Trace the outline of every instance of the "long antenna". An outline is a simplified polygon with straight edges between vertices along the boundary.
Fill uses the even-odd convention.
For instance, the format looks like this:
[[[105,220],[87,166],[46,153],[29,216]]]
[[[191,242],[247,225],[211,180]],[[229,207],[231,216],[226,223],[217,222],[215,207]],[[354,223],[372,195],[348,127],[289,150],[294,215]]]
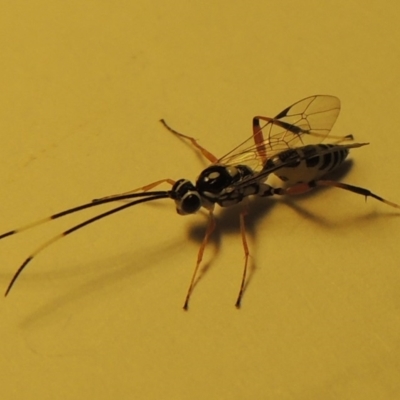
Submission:
[[[8,232],[0,236],[0,239],[17,233],[48,221],[88,208],[102,204],[120,200],[146,196],[145,197],[128,203],[93,217],[78,224],[55,236],[40,246],[33,252],[29,255],[18,269],[11,280],[4,295],[7,296],[19,276],[28,264],[32,261],[35,256],[52,244],[64,237],[94,222],[113,214],[138,204],[170,197],[170,191],[154,191],[156,192],[140,193],[119,196],[111,199],[106,199],[86,204],[63,211],[47,218],[28,225],[22,228]]]
[[[52,220],[60,218],[65,216],[82,210],[100,205],[107,203],[141,197],[151,197],[155,196],[170,197],[170,191],[154,191],[152,192],[146,192],[125,194],[120,196],[114,196],[109,198],[105,198],[98,200],[94,200],[91,202],[62,211],[45,218],[38,220],[16,229],[12,230],[0,235],[0,240],[4,238],[38,226]]]

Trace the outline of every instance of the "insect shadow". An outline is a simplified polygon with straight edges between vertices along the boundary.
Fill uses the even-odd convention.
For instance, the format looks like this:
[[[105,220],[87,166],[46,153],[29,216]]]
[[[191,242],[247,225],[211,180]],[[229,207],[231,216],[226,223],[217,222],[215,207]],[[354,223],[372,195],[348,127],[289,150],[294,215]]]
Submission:
[[[234,234],[240,237],[240,231],[239,215],[242,210],[246,208],[246,215],[245,219],[246,227],[246,236],[251,239],[253,249],[250,253],[254,255],[257,247],[257,233],[259,225],[264,223],[264,218],[279,204],[284,204],[293,210],[301,217],[326,229],[332,229],[339,226],[338,222],[327,219],[324,214],[316,214],[303,207],[299,204],[299,200],[306,200],[315,196],[326,190],[332,190],[332,188],[320,187],[300,195],[269,198],[252,197],[251,199],[247,198],[247,202],[244,206],[242,203],[228,208],[221,208],[219,213],[216,216],[217,227],[211,236],[207,245],[207,249],[213,247],[213,256],[203,263],[197,279],[194,285],[197,285],[202,277],[208,272],[219,255],[222,245],[222,237],[226,234]],[[344,162],[339,168],[326,175],[326,178],[338,181],[344,178],[354,166],[353,160],[349,159]],[[201,222],[192,223],[187,234],[189,239],[200,244],[204,237],[205,224]],[[400,216],[399,212],[378,212],[373,211],[354,218],[354,223],[358,223],[361,220],[370,220],[376,218],[381,218],[387,216]],[[257,269],[255,257],[250,257],[249,271],[244,288],[246,289],[250,283]],[[347,220],[341,223],[349,225],[350,222]]]
[[[106,294],[112,292],[114,296],[120,292],[123,294],[135,290],[135,282],[140,282],[140,275],[144,273],[151,274],[153,269],[160,268],[160,260],[169,252],[174,254],[179,252],[181,244],[178,240],[159,245],[156,250],[150,245],[144,248],[109,257],[105,259],[92,261],[88,263],[76,264],[62,270],[57,269],[57,261],[54,262],[56,268],[51,272],[32,271],[26,279],[33,281],[39,281],[41,286],[45,275],[48,286],[52,282],[59,282],[74,276],[74,284],[67,283],[64,287],[54,292],[40,304],[29,308],[29,312],[21,319],[20,328],[31,328],[45,320],[51,320],[60,310],[71,309],[71,314],[76,306],[82,307],[87,302],[96,302],[97,295],[102,297]]]

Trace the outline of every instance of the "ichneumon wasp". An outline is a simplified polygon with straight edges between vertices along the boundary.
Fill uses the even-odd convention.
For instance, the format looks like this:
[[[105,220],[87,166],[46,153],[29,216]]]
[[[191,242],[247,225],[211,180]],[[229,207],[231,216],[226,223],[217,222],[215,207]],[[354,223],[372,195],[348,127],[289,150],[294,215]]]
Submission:
[[[202,171],[194,184],[186,179],[162,179],[132,191],[96,199],[89,203],[65,210],[48,217],[0,235],[0,239],[19,233],[45,223],[85,209],[112,202],[129,201],[124,204],[86,220],[55,236],[43,244],[29,255],[15,273],[6,290],[6,296],[24,269],[41,251],[62,238],[92,223],[115,213],[142,203],[168,198],[174,200],[178,214],[183,215],[193,214],[204,208],[208,213],[209,217],[204,237],[198,253],[197,260],[186,296],[183,309],[188,310],[189,300],[195,284],[205,248],[215,227],[214,210],[215,206],[228,207],[238,203],[250,196],[266,197],[276,195],[290,195],[301,194],[320,186],[337,187],[367,197],[372,197],[392,207],[400,208],[398,204],[386,200],[364,188],[330,180],[322,179],[326,174],[339,166],[346,159],[350,149],[364,146],[369,143],[354,143],[352,135],[342,136],[329,135],[340,111],[340,100],[336,97],[328,95],[315,95],[301,100],[286,108],[273,118],[259,116],[253,117],[253,134],[222,157],[218,158],[199,144],[195,138],[180,133],[169,127],[164,120],[160,120],[166,128],[181,139],[190,142],[211,164]],[[246,212],[245,207],[240,214],[240,226],[245,259],[239,292],[235,305],[240,307],[246,281],[249,255],[245,229],[245,216]],[[273,187],[266,183],[270,174],[274,174],[286,183],[283,187]],[[151,191],[157,186],[164,183],[170,184],[173,188],[163,191]]]

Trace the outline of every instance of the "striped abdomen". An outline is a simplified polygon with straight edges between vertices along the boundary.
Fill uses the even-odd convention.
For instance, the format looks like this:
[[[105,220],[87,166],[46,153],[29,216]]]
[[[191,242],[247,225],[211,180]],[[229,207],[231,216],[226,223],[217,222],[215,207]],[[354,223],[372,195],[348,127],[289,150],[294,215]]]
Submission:
[[[278,154],[267,162],[265,166],[266,169],[272,166],[278,167],[281,164],[286,166],[278,169],[274,174],[289,184],[306,183],[320,178],[340,165],[344,161],[348,154],[349,150],[346,145],[328,144],[320,144],[318,145],[309,145],[293,149],[286,150]],[[293,162],[289,161],[293,158]]]

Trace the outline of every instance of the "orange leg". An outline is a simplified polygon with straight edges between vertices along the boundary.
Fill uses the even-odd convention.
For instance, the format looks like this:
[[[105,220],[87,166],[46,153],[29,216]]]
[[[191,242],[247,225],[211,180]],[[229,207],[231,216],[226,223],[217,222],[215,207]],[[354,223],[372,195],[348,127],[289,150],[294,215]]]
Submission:
[[[384,203],[392,207],[400,209],[400,205],[382,198],[382,197],[379,196],[364,188],[338,182],[327,180],[320,180],[316,182],[316,185],[320,186],[324,186],[335,187],[350,191],[354,193],[359,194],[365,196],[365,198],[370,197],[375,198],[375,199]]]
[[[300,183],[285,189],[281,188],[274,189],[274,193],[280,195],[293,195],[302,194],[307,192],[313,189],[317,186],[334,187],[349,191],[363,196],[366,198],[371,197],[392,207],[400,209],[400,205],[393,202],[387,200],[373,193],[367,189],[356,186],[334,181],[328,180],[318,180],[318,181],[306,183]]]
[[[186,312],[188,309],[189,301],[190,297],[195,285],[198,272],[203,256],[205,248],[208,242],[210,237],[216,226],[215,219],[211,210],[209,214],[209,219],[204,238],[201,245],[198,253],[196,265],[193,273],[189,287],[184,304],[183,308]]]
[[[266,121],[270,122],[272,119],[258,116],[253,118],[253,137],[257,148],[257,152],[259,156],[262,161],[262,165],[264,165],[267,160],[267,152],[265,146],[265,140],[264,138],[262,129],[260,125],[260,119]]]
[[[164,126],[165,128],[180,138],[184,140],[186,140],[190,141],[193,146],[198,150],[199,150],[204,157],[212,163],[217,163],[219,159],[210,152],[200,145],[198,144],[197,140],[192,137],[182,134],[178,132],[173,129],[166,123],[164,119],[159,120]]]
[[[235,306],[239,309],[241,305],[241,301],[245,288],[247,274],[248,260],[250,256],[246,237],[245,224],[245,216],[247,215],[247,211],[243,210],[240,215],[240,226],[243,246],[245,258],[245,263],[239,292]]]

